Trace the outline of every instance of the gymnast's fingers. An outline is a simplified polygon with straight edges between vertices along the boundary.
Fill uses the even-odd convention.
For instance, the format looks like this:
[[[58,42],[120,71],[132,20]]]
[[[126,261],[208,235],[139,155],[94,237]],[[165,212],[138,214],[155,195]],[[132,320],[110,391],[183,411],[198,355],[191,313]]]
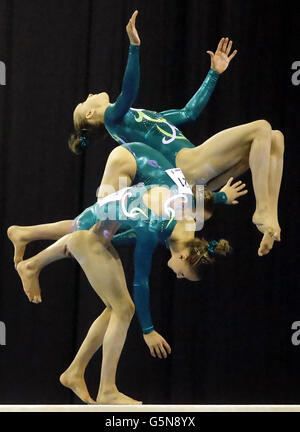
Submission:
[[[230,40],[226,50],[226,55],[229,55],[232,45],[232,40]]]
[[[222,39],[220,40],[218,45],[217,48],[216,52],[221,51],[224,38],[220,38]]]
[[[233,182],[233,177],[230,177],[226,184],[226,186],[231,186],[232,180]]]
[[[159,345],[156,345],[155,348],[155,352],[157,356],[161,359],[162,359],[162,357],[159,347]]]
[[[133,26],[134,28],[135,26],[136,17],[138,13],[137,9],[133,14],[130,20],[130,21]]]
[[[228,37],[226,37],[223,42],[222,49],[221,50],[222,52],[226,52],[226,49],[228,41]]]
[[[232,186],[233,188],[237,188],[242,182],[243,181],[239,181],[235,182]]]
[[[169,355],[170,353],[171,355],[171,347],[170,346],[166,341],[165,339],[163,342],[164,347],[165,347]]]
[[[151,355],[151,356],[155,358],[156,357],[155,352],[153,346],[149,346],[150,351]]]
[[[167,359],[167,353],[165,349],[164,348],[163,344],[161,344],[159,345],[160,351],[165,359],[166,357]]]
[[[236,50],[229,56],[228,60],[229,58],[229,61],[231,61],[237,53],[237,50]]]
[[[248,190],[242,190],[244,191],[239,191],[238,194],[238,196],[242,196],[248,193]]]
[[[246,184],[244,182],[243,184],[237,185],[236,190],[239,191],[240,191],[245,188]]]

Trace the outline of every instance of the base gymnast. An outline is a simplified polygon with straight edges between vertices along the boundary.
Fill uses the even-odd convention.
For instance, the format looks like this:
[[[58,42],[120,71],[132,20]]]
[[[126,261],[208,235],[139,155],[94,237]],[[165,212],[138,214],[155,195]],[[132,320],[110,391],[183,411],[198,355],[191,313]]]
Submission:
[[[103,358],[101,372],[101,378],[97,402],[103,404],[133,404],[140,403],[118,392],[115,381],[118,361],[124,344],[128,328],[135,309],[143,331],[144,338],[150,349],[153,350],[153,340],[159,337],[156,354],[166,356],[166,350],[170,353],[170,348],[166,341],[155,331],[152,322],[149,304],[149,292],[148,279],[151,266],[152,253],[158,242],[168,241],[172,258],[172,266],[181,265],[182,255],[186,255],[185,262],[185,271],[190,280],[198,280],[199,265],[212,262],[217,254],[226,255],[231,248],[226,240],[208,242],[203,239],[195,238],[194,210],[196,205],[194,194],[186,182],[179,183],[170,171],[157,167],[159,185],[146,185],[129,187],[110,195],[86,210],[74,220],[74,226],[76,231],[63,237],[37,256],[40,261],[46,260],[48,263],[70,255],[78,261],[92,286],[107,307],[93,325],[84,344],[74,361],[82,365],[87,362],[96,349],[103,343]],[[119,257],[110,240],[123,224],[135,233],[134,267],[134,304],[127,289],[123,268]],[[61,378],[61,382],[71,388],[84,400],[91,402],[88,397],[84,398],[82,387],[78,387],[78,383],[70,384],[70,369]],[[186,202],[182,218],[182,199]],[[184,180],[181,170],[178,171],[179,179]]]
[[[99,192],[99,196],[107,191],[107,184],[114,190],[118,188],[120,178],[124,178],[126,186],[131,184],[142,183],[147,186],[153,183],[160,186],[173,184],[165,173],[173,168],[161,153],[142,143],[130,143],[114,149],[108,159]],[[84,379],[84,371],[90,358],[102,344],[103,336],[102,328],[104,317],[107,317],[108,310],[93,322],[93,324],[84,342],[71,366],[61,377],[61,382],[66,386],[72,389],[83,401],[93,403],[88,393]],[[191,270],[190,263],[197,264],[203,263],[207,264],[213,262],[213,253],[226,253],[224,240],[210,250],[210,254],[207,249],[207,242],[196,239],[194,241],[198,248],[191,254],[183,242],[172,240],[170,247],[172,257],[167,264],[175,272],[178,278],[186,277],[191,280],[196,280],[195,272]],[[23,283],[24,289],[29,299],[35,302],[41,302],[41,297],[38,279],[40,272],[44,266],[57,259],[68,257],[68,253],[62,253],[62,249],[54,246],[47,249],[36,256],[18,264],[17,269]],[[236,199],[247,193],[240,181],[232,185],[228,183],[219,193],[211,193],[207,188],[204,192],[204,219],[208,219],[212,215],[214,203],[219,202],[235,203]],[[170,347],[162,336],[149,326],[143,325],[144,338],[153,356],[166,356],[166,349],[169,353]],[[75,225],[86,231],[97,222],[94,206],[85,211],[83,215],[77,218]],[[11,239],[20,235],[31,236],[31,240],[35,239],[35,234],[40,239],[39,226],[33,227],[11,227],[9,231]],[[113,245],[136,243],[135,229],[130,228],[113,237]],[[139,297],[134,296],[134,302],[138,305],[137,310],[144,310],[138,315],[149,314],[144,308],[140,306]],[[15,242],[16,252],[22,246],[19,242]],[[46,233],[45,226],[41,226],[41,232]],[[135,271],[136,277],[140,277],[140,271]],[[100,200],[99,205],[104,203],[104,200]],[[50,232],[53,225],[49,225]],[[136,281],[135,288],[139,287]]]

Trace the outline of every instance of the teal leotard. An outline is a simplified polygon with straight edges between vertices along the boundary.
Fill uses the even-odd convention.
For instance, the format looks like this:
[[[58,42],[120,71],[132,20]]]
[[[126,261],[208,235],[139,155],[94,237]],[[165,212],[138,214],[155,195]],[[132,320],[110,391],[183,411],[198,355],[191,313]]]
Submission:
[[[135,159],[137,167],[135,177],[133,181],[135,185],[141,182],[146,185],[151,185],[155,184],[161,186],[166,184],[169,186],[170,179],[165,171],[174,167],[160,152],[143,143],[137,142],[125,144],[121,145],[131,152]],[[215,204],[226,203],[227,197],[224,192],[214,192],[213,195]]]
[[[219,76],[217,72],[210,69],[200,88],[183,109],[163,111],[159,113],[142,109],[135,109],[131,107],[135,100],[138,92],[140,75],[139,68],[139,47],[130,44],[128,60],[123,80],[122,91],[114,104],[112,104],[106,109],[104,119],[105,127],[110,134],[118,143],[122,144],[135,141],[142,142],[161,152],[172,165],[176,167],[176,156],[179,151],[184,148],[192,148],[194,146],[181,132],[177,127],[183,124],[196,119],[199,115],[206,105],[214,89]]]
[[[178,196],[187,196],[190,207],[194,206],[194,199],[183,175],[179,168],[172,168],[169,162],[158,152],[151,149],[151,159],[144,154],[150,149],[143,143],[132,143],[125,146],[135,156],[137,163],[137,173],[135,181],[138,185],[123,189],[100,200],[92,206],[86,209],[73,221],[74,230],[88,230],[99,221],[108,219],[118,221],[121,229],[125,226],[127,230],[125,234],[127,245],[131,239],[135,242],[134,261],[134,302],[143,333],[147,334],[154,330],[151,317],[149,302],[149,285],[148,281],[151,268],[152,253],[159,242],[165,243],[170,236],[176,224],[175,214],[171,202],[160,217],[144,205],[142,197],[146,190],[158,185],[168,187],[171,191],[173,204]],[[154,180],[155,184],[150,184],[151,179]],[[123,236],[124,240],[124,232],[116,237]]]

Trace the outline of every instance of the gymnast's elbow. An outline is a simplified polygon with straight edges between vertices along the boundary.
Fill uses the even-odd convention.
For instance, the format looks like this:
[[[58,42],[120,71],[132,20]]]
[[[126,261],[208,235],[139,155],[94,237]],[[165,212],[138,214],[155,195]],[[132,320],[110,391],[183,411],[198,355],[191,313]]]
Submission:
[[[185,122],[191,122],[191,123],[196,121],[199,115],[199,113],[197,113],[193,110],[184,108],[182,111],[185,118]]]

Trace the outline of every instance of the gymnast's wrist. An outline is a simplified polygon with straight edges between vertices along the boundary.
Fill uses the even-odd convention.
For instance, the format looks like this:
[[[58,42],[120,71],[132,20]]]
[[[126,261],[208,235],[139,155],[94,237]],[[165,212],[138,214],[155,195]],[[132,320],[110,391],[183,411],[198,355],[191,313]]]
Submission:
[[[135,44],[131,42],[130,43],[129,49],[131,50],[135,50],[139,49],[140,45]]]
[[[211,67],[210,66],[209,75],[210,75],[216,78],[218,78],[220,75],[220,73],[215,70]]]
[[[154,332],[154,327],[152,326],[150,327],[149,327],[145,329],[143,329],[143,334],[146,335],[150,334],[150,333]]]
[[[223,192],[219,191],[221,192],[215,192],[213,193],[214,203],[217,204],[226,204],[228,198],[225,192],[221,191]]]

